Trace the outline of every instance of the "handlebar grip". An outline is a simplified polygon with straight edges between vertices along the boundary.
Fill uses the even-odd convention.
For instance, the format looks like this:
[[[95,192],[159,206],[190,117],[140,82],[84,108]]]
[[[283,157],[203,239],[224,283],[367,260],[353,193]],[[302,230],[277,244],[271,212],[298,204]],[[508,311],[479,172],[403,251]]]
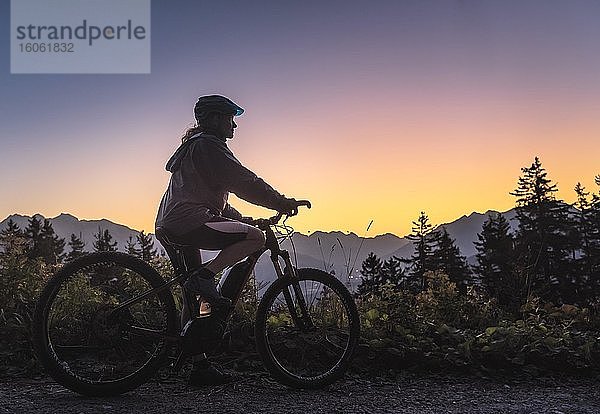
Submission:
[[[272,225],[274,225],[278,223],[285,213],[279,211],[276,215],[266,220]],[[299,206],[305,206],[310,209],[312,206],[310,201],[308,200],[297,200],[298,207]]]
[[[311,207],[311,202],[308,200],[299,200],[297,201],[299,206],[305,206],[310,209]]]

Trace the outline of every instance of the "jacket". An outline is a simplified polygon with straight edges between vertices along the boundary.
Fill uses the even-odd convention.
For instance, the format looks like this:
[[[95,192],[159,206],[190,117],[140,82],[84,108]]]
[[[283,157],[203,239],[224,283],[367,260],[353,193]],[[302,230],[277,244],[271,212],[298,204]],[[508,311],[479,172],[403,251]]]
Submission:
[[[191,226],[203,224],[219,216],[240,220],[243,216],[227,203],[230,192],[247,201],[264,207],[276,210],[284,209],[285,197],[240,163],[228,147],[225,140],[212,135],[201,133],[190,138],[178,148],[166,164],[166,170],[172,173],[168,186],[161,200],[156,219],[155,225],[164,227],[174,232],[181,234],[191,230]]]

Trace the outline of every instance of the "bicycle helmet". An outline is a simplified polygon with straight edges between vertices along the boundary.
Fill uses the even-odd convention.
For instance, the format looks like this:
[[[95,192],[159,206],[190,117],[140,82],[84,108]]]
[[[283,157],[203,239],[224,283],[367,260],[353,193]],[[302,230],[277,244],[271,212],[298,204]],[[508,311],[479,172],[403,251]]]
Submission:
[[[238,116],[242,114],[244,110],[228,98],[218,95],[207,95],[205,96],[201,96],[196,103],[194,109],[194,114],[197,121],[199,121],[209,113],[214,112],[230,115]]]

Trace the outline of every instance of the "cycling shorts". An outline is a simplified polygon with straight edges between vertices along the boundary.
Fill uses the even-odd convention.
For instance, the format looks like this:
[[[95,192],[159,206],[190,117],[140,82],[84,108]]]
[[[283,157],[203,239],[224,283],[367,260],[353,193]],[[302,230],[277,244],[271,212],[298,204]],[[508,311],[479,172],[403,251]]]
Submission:
[[[214,217],[212,220],[198,226],[180,235],[173,235],[176,243],[189,245],[195,248],[205,250],[221,250],[235,243],[245,240],[251,227],[250,225],[233,220],[221,217]]]

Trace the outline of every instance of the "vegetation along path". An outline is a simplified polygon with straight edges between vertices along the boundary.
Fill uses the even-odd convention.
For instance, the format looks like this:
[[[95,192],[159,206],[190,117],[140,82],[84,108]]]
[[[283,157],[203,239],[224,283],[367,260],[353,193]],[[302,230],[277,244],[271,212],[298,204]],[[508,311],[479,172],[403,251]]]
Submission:
[[[361,413],[531,413],[600,413],[599,382],[590,380],[533,379],[507,382],[477,378],[422,376],[408,376],[393,381],[353,379],[338,383],[326,390],[314,391],[293,390],[273,382],[268,377],[252,375],[228,385],[198,389],[189,388],[180,381],[147,384],[134,391],[119,397],[109,398],[84,398],[67,390],[48,380],[14,380],[0,383],[0,413],[146,413],[185,412],[191,410],[195,412],[244,413],[308,413],[356,412]]]

